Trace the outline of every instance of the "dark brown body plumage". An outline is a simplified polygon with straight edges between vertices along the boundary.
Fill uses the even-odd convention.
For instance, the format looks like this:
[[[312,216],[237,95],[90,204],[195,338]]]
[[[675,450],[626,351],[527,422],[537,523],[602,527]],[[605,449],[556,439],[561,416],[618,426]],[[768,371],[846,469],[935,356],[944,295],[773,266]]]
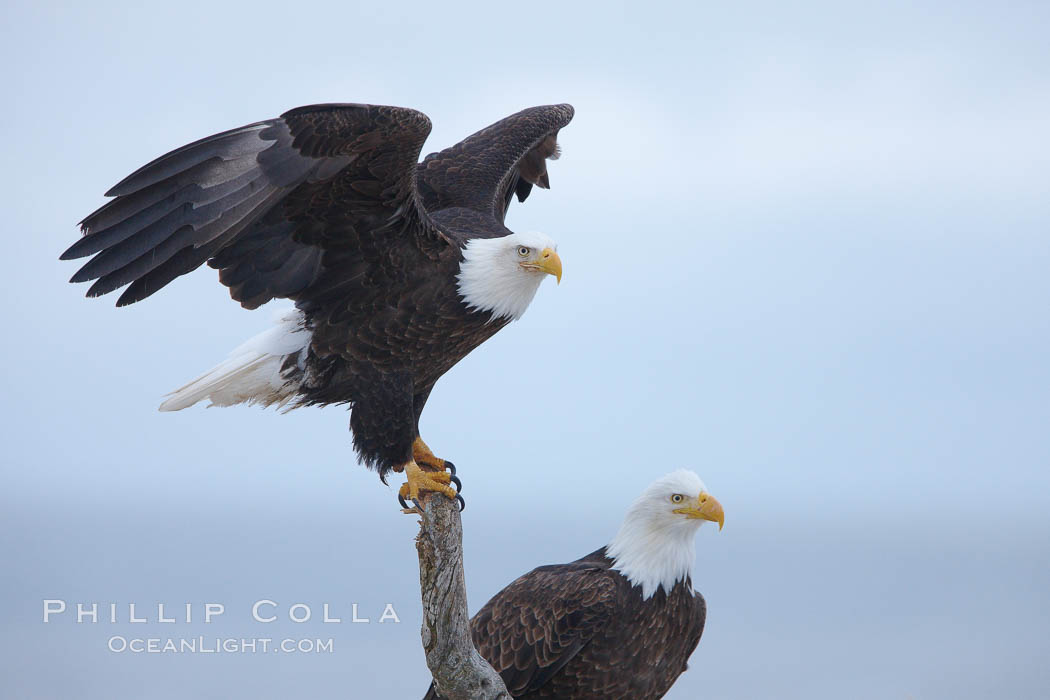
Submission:
[[[96,280],[87,295],[96,297],[128,284],[117,305],[135,303],[207,261],[240,304],[253,309],[277,297],[294,300],[313,336],[305,363],[287,362],[284,373],[300,384],[298,404],[350,404],[355,447],[364,462],[383,474],[410,459],[421,413],[436,379],[506,323],[467,308],[455,290],[463,246],[472,238],[494,238],[512,233],[502,224],[512,196],[524,200],[533,186],[548,187],[546,159],[557,155],[556,135],[574,115],[570,105],[540,106],[519,112],[418,163],[419,152],[430,130],[430,120],[418,111],[395,107],[347,104],[300,107],[277,118],[218,134],[173,151],[138,170],[106,193],[114,199],[81,222],[85,236],[63,254],[63,259],[95,255],[70,281]]]
[[[662,589],[645,601],[640,590],[614,569],[603,548],[569,564],[542,566],[520,577],[494,596],[471,620],[472,637],[478,651],[497,669],[514,698],[576,700],[648,700],[662,697],[687,667],[687,660],[699,643],[707,614],[704,598],[693,590],[690,579],[677,583],[668,594]],[[432,686],[425,700],[440,698]]]

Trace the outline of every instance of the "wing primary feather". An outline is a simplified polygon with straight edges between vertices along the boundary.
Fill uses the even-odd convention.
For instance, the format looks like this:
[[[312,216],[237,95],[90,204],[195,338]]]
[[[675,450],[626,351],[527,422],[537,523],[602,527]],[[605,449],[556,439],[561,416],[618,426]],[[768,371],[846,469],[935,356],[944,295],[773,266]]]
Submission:
[[[131,282],[167,261],[181,249],[187,245],[193,234],[192,227],[185,226],[153,248],[119,268],[100,277],[87,291],[86,296],[95,297],[108,293]]]
[[[162,263],[184,245],[204,243],[216,234],[214,224],[236,220],[239,214],[252,209],[271,193],[271,189],[254,187],[252,181],[225,197],[200,207],[194,207],[192,202],[184,202],[163,217],[121,241],[107,248],[81,268],[71,281],[81,282],[111,274],[127,266],[121,277],[125,277],[134,269],[139,269],[139,275],[153,268],[141,269],[150,262],[144,262],[148,254],[154,266]],[[122,284],[132,280],[127,278]]]
[[[199,211],[202,205],[210,204],[231,194],[260,177],[258,170],[251,161],[244,159],[236,164],[214,160],[198,163],[170,180],[157,183],[128,195],[124,195],[96,211],[80,223],[86,234],[63,254],[60,259],[71,259],[85,256],[116,245],[142,231],[152,224],[189,204]]]
[[[163,264],[133,282],[121,295],[115,305],[121,307],[143,300],[162,288],[175,279],[194,270],[210,257],[237,233],[227,236],[223,236],[205,246],[197,248],[190,246],[183,248]]]
[[[212,158],[224,160],[236,159],[259,152],[272,144],[266,140],[257,136],[269,126],[272,122],[260,122],[202,139],[165,154],[135,171],[106,192],[106,196],[119,196],[129,194],[159,182]]]
[[[69,282],[77,283],[99,278],[118,271],[161,245],[183,226],[190,228],[185,221],[185,215],[193,206],[188,202],[169,212],[159,220],[140,230],[130,237],[100,252],[76,272]]]
[[[84,220],[92,223],[83,224],[87,233],[63,253],[60,259],[65,260],[80,258],[93,254],[118,244],[149,226],[170,213],[176,202],[188,200],[192,191],[199,189],[196,185],[191,184],[173,192],[168,188],[158,200],[122,218],[108,217],[106,226],[98,226],[91,217]]]
[[[198,230],[188,225],[179,228],[159,244],[142,253],[139,257],[100,278],[88,291],[87,296],[99,296],[114,290],[133,281],[165,263],[186,246],[199,247],[216,238],[228,240],[241,231],[246,224],[250,222],[252,212],[260,206],[264,206],[274,195],[274,191],[258,190],[255,194],[234,207],[221,212],[218,219]]]

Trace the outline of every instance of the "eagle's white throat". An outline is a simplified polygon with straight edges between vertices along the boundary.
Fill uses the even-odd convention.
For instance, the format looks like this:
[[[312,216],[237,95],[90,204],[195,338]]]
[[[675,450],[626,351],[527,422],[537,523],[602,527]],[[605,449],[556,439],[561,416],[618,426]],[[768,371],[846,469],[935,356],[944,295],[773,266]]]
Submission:
[[[536,232],[511,234],[500,238],[474,239],[468,241],[463,250],[463,258],[458,276],[458,293],[470,309],[492,312],[494,318],[520,319],[533,299],[544,277],[544,273],[526,269],[521,266],[518,250],[523,246],[531,250],[556,249],[556,244],[549,236]]]
[[[613,569],[619,571],[633,584],[642,588],[643,599],[648,599],[662,587],[669,594],[675,584],[690,577],[695,561],[695,536],[703,521],[676,516],[670,499],[675,493],[695,498],[705,490],[703,483],[695,473],[687,470],[679,470],[663,477],[652,484],[630,507],[618,532],[606,549],[607,556],[614,560]]]

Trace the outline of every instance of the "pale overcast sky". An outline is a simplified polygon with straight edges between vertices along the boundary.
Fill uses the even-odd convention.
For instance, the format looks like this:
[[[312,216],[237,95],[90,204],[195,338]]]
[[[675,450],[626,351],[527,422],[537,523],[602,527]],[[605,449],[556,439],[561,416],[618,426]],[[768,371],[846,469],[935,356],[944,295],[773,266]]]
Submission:
[[[472,612],[504,584],[536,565],[571,560],[606,543],[633,497],[654,478],[680,466],[696,470],[727,509],[726,529],[700,532],[694,585],[707,597],[710,618],[702,642],[669,698],[1037,698],[1049,692],[1050,452],[1050,7],[1045,3],[479,3],[39,3],[7,3],[0,12],[7,135],[4,148],[6,342],[0,348],[6,391],[0,521],[2,621],[0,675],[12,698],[409,698],[422,696],[428,680],[420,644],[415,519],[398,514],[394,490],[355,463],[343,408],[307,409],[286,415],[246,407],[158,414],[161,396],[221,360],[227,351],[268,325],[272,313],[240,310],[207,268],[180,280],[146,302],[121,310],[66,283],[77,265],[57,261],[105,190],[148,160],[197,138],[315,102],[350,101],[414,106],[433,119],[429,153],[525,106],[566,101],[577,107],[546,190],[511,208],[509,226],[553,235],[566,267],[562,285],[544,284],[526,316],[480,348],[437,384],[422,423],[434,451],[455,461],[464,480],[467,575]],[[332,637],[332,654],[130,654],[106,650],[114,637]],[[43,599],[145,606],[224,603],[218,622],[115,624],[41,620]],[[314,620],[301,624],[252,622],[249,609],[259,599],[312,605]],[[377,624],[385,603],[393,603],[402,622]],[[326,601],[343,624],[319,622]],[[372,623],[348,623],[352,602]]]

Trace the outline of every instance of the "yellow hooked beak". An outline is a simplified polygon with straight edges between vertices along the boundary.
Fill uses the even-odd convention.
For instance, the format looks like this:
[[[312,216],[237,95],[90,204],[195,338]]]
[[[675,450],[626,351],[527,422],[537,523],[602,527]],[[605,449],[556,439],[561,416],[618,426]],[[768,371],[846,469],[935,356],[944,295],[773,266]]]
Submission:
[[[554,275],[559,285],[562,275],[562,262],[556,251],[549,247],[543,249],[535,261],[525,262],[521,263],[525,268],[538,270],[548,274]]]
[[[682,514],[691,519],[699,519],[718,523],[720,531],[723,527],[724,523],[724,512],[722,506],[718,500],[706,493],[701,493],[696,501],[695,505],[676,509],[673,512],[677,514]]]

